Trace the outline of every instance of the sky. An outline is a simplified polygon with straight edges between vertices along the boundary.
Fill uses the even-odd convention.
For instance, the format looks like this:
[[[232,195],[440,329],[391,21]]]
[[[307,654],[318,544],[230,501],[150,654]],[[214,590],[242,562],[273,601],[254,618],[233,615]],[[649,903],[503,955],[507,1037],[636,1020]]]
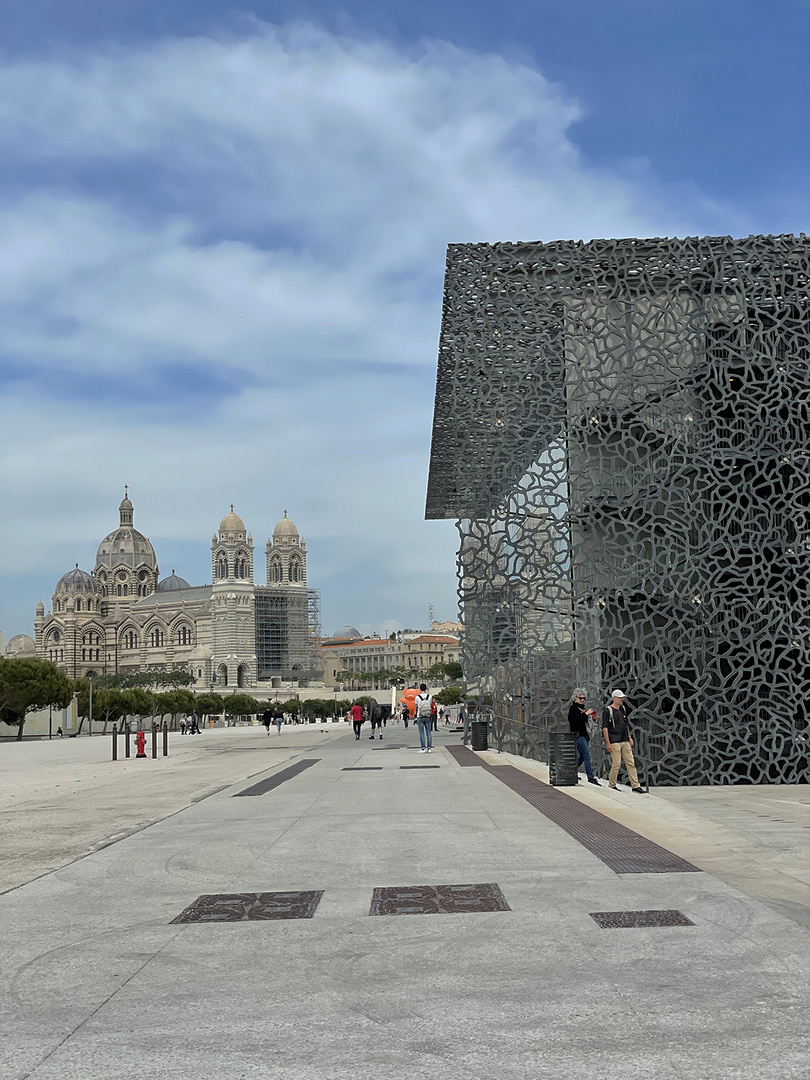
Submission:
[[[324,632],[349,623],[366,632],[427,625],[429,604],[440,619],[456,618],[455,526],[423,520],[446,244],[632,236],[807,232],[809,0],[565,0],[515,0],[504,6],[476,0],[322,3],[197,0],[10,0],[0,8],[0,500],[0,631],[32,634],[34,607],[76,563],[91,571],[98,542],[116,526],[125,483],[135,506],[135,525],[153,541],[163,576],[174,570],[195,585],[210,581],[210,538],[232,502],[255,539],[260,582],[265,540],[286,509],[307,542],[309,584],[322,589]]]

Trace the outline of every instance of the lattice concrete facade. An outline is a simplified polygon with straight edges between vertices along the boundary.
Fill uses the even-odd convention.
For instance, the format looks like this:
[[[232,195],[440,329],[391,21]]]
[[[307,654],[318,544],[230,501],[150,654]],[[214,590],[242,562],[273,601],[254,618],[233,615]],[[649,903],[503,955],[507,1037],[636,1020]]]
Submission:
[[[493,703],[497,734],[519,751],[541,757],[548,729],[560,727],[572,686],[582,684],[600,707],[613,685],[625,690],[634,706],[640,752],[655,783],[807,782],[810,676],[810,242],[803,236],[667,239],[450,246],[448,258],[426,517],[460,519],[459,589],[465,624],[464,659],[467,682]]]

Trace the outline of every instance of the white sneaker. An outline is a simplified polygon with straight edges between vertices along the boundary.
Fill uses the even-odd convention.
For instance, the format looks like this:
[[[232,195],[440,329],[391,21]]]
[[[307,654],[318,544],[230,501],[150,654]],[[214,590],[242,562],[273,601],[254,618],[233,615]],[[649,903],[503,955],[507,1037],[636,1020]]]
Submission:
[[[427,753],[431,753],[432,751],[432,749],[431,748],[427,748]]]
[[[427,752],[426,749],[423,748],[418,751],[420,753],[425,753]]]

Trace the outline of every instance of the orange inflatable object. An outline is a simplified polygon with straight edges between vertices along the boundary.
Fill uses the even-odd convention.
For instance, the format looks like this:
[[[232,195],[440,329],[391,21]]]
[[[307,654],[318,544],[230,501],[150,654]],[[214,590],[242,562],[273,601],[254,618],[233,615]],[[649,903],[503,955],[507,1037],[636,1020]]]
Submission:
[[[403,691],[403,693],[399,700],[401,704],[406,704],[408,709],[410,719],[415,718],[416,712],[415,699],[419,694],[420,692],[418,688],[410,688]]]

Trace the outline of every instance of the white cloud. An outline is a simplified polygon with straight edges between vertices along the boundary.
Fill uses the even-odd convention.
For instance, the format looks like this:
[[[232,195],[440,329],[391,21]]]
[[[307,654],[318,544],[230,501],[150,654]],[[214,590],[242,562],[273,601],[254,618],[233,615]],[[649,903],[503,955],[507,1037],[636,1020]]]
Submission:
[[[452,529],[421,522],[444,255],[446,242],[689,232],[716,210],[695,199],[684,216],[668,208],[665,192],[588,169],[568,133],[580,107],[534,69],[436,43],[406,54],[383,42],[357,42],[308,27],[259,27],[247,38],[168,39],[137,50],[120,48],[8,65],[0,75],[0,133],[7,160],[27,178],[26,191],[9,190],[0,219],[0,291],[6,355],[21,369],[69,372],[84,379],[71,402],[55,402],[48,374],[21,384],[5,396],[6,501],[19,525],[6,544],[5,564],[12,574],[40,567],[46,597],[67,542],[103,536],[122,480],[134,485],[142,528],[157,537],[207,540],[225,505],[233,499],[265,531],[285,504],[310,516],[312,549],[320,538],[336,559],[355,552],[360,566],[375,562],[407,583],[400,614],[356,575],[357,606],[343,620],[415,619],[443,571],[453,592]],[[230,383],[231,393],[212,391],[203,410],[181,383],[153,403],[127,390],[151,368],[178,362],[198,364]],[[20,599],[1,619],[12,633],[22,629]],[[119,396],[99,402],[94,384],[117,379]]]

